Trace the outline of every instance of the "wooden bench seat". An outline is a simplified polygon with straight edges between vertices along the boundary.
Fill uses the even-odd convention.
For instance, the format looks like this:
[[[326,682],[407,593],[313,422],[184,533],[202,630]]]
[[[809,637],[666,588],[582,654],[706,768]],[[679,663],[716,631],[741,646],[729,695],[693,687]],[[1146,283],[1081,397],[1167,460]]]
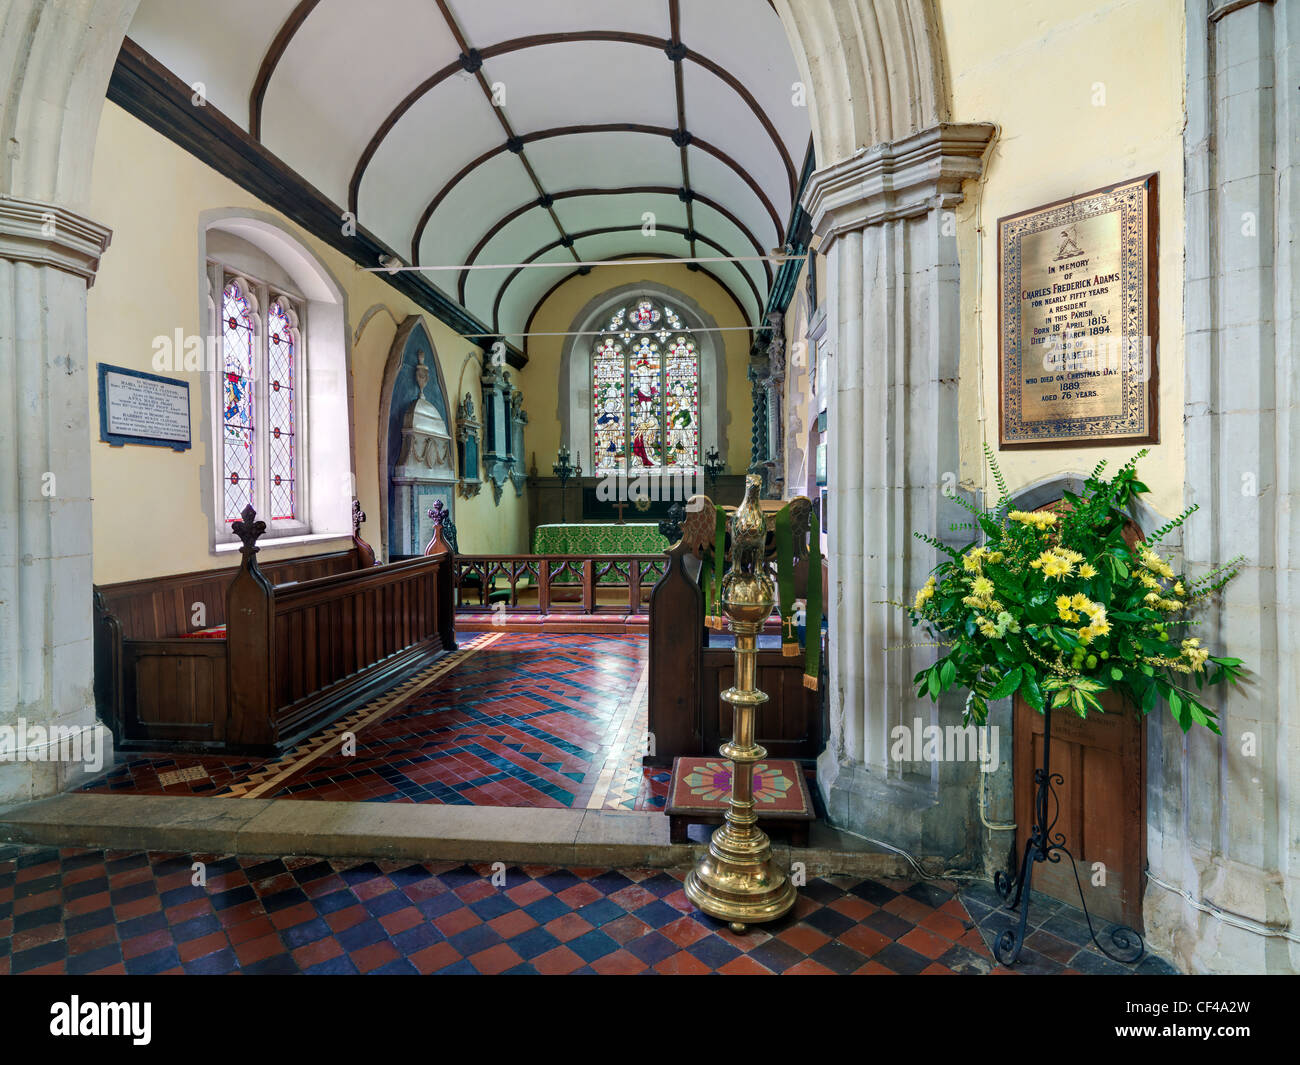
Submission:
[[[264,528],[249,508],[234,528],[244,541],[239,568],[183,574],[95,588],[95,681],[97,707],[122,748],[200,750],[275,755],[455,647],[450,549],[387,566],[374,566],[373,553],[360,541],[353,549],[258,566],[256,540]]]

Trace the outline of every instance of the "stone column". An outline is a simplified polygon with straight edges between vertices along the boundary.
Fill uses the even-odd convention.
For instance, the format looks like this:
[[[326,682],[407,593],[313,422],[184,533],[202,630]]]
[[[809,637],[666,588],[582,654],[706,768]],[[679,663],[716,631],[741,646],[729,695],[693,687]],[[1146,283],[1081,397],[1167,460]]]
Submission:
[[[88,199],[95,137],[109,75],[138,0],[0,0],[0,124],[5,141],[0,159],[0,456],[0,752],[0,804],[52,794],[75,782],[86,767],[83,760],[59,760],[60,756],[97,754],[111,760],[111,742],[102,749],[89,746],[107,733],[96,729],[93,699],[90,443],[90,409],[85,307],[87,294],[110,231],[81,215]]]
[[[1143,913],[1152,947],[1192,971],[1293,972],[1300,970],[1295,914],[1300,910],[1300,871],[1295,864],[1300,765],[1300,676],[1294,659],[1300,636],[1296,621],[1300,543],[1300,453],[1295,343],[1300,312],[1300,256],[1296,234],[1300,197],[1300,4],[1294,0],[1187,0],[1188,115],[1185,136],[1187,221],[1185,423],[1187,501],[1201,508],[1184,526],[1184,557],[1193,575],[1241,554],[1246,564],[1199,633],[1213,651],[1244,658],[1251,672],[1248,685],[1216,698],[1224,739],[1196,730],[1185,736],[1165,715],[1150,723],[1148,785],[1148,882]]]
[[[928,856],[978,855],[980,836],[970,829],[974,763],[900,763],[889,758],[894,725],[937,722],[937,707],[916,700],[911,677],[933,651],[901,648],[916,637],[896,603],[910,599],[936,561],[934,550],[912,537],[913,529],[941,534],[969,516],[942,493],[958,469],[957,380],[960,305],[955,232],[948,212],[961,201],[963,181],[978,177],[992,126],[940,124],[893,143],[877,146],[813,175],[805,200],[829,267],[828,320],[831,324],[828,482],[831,650],[829,664],[830,745],[819,761],[819,779],[833,823]]]

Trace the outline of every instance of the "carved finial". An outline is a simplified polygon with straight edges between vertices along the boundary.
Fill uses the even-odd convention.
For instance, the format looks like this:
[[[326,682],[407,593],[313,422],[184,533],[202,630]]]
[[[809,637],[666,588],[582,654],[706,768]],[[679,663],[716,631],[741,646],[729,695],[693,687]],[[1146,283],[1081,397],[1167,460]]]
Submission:
[[[435,500],[428,512],[428,517],[434,522],[435,526],[441,526],[449,516],[447,509],[441,500]]]
[[[257,553],[256,541],[266,530],[266,522],[256,520],[256,511],[249,503],[241,512],[241,520],[232,523],[232,530],[242,543],[241,552],[246,556]]]
[[[360,505],[359,499],[353,498],[352,505],[353,535],[359,536],[361,524],[366,521],[366,516]]]

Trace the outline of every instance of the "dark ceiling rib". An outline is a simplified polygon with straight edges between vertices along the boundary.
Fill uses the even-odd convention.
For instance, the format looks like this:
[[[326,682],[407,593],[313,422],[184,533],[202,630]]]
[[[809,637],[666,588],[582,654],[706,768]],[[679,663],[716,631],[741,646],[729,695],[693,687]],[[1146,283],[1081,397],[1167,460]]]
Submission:
[[[696,240],[711,247],[720,255],[730,257],[731,253],[722,245],[701,234],[695,233],[685,228],[659,223],[658,229],[684,236],[691,235],[692,246]],[[493,330],[500,330],[499,308],[506,291],[518,275],[523,272],[523,266],[513,269],[499,287],[492,308]],[[596,228],[572,234],[574,241],[610,233],[640,231],[641,225],[623,225]],[[757,287],[747,272],[737,264],[737,269],[745,280],[754,298],[756,307],[760,312],[764,306]],[[525,264],[534,262],[543,255],[562,244],[557,240],[539,249],[520,262]],[[635,257],[672,258],[661,253],[629,253]],[[730,291],[730,287],[719,281],[726,288]]]
[[[629,132],[660,136],[673,139],[677,131],[668,128],[634,123],[605,123],[599,124],[565,126],[542,130],[522,135],[519,140],[525,143],[564,136],[606,132]],[[412,263],[419,263],[419,247],[423,232],[434,212],[460,181],[475,169],[508,149],[508,145],[502,144],[488,150],[461,168],[437,193],[421,215],[412,239]],[[728,155],[708,142],[692,138],[691,145],[717,158],[736,173],[758,197],[771,219],[778,242],[783,238],[784,228],[773,204],[753,177]]]
[[[696,257],[696,247],[693,233],[695,227],[690,174],[688,144],[685,134],[690,128],[687,121],[685,103],[684,76],[681,62],[687,50],[681,42],[680,27],[680,0],[668,0],[670,31],[670,43],[666,52],[673,65],[677,128],[683,134],[678,145],[679,149],[683,188],[687,193],[685,200],[688,228],[692,234],[690,241],[690,257]]]
[[[563,277],[542,295],[532,309],[526,321],[522,339],[526,353],[528,342],[528,334],[538,312],[551,296],[572,279],[582,274],[582,268],[578,268]],[[748,318],[745,310],[733,291],[716,277],[713,272],[698,264],[690,264],[699,272],[704,274],[717,284],[735,305],[741,321],[747,322]],[[640,257],[634,254],[613,257],[617,259]],[[678,261],[669,256],[662,256],[667,262]],[[752,337],[755,327],[750,326]],[[658,256],[648,256],[653,258]]]
[[[478,56],[484,60],[527,48],[578,42],[610,42],[625,43],[662,50],[671,43],[655,36],[618,31],[580,31],[569,33],[556,33],[529,35],[501,42],[478,50]],[[380,126],[361,154],[349,184],[349,207],[355,214],[358,209],[359,190],[366,168],[381,144],[404,114],[432,89],[464,69],[460,61],[453,61],[432,74],[400,101]],[[732,73],[706,57],[687,49],[683,59],[696,63],[721,79],[743,99],[768,134],[778,152],[787,175],[792,196],[797,186],[797,176],[794,163],[773,124],[751,93]]]
[[[619,188],[582,188],[563,191],[552,194],[553,201],[585,196],[647,195],[653,194],[679,195],[681,190],[670,186],[631,186]],[[719,213],[734,225],[749,241],[758,256],[765,256],[767,252],[744,223],[722,204],[697,192],[692,192],[691,199]],[[513,210],[496,222],[472,249],[466,260],[466,265],[472,265],[492,238],[507,225],[540,205],[535,201],[531,201]],[[469,270],[462,270],[459,276],[458,289],[460,302],[464,305],[465,289],[469,274]],[[762,264],[770,287],[773,280],[772,264],[765,259]]]
[[[578,255],[557,214],[550,206],[550,199],[524,151],[523,144],[506,115],[504,106],[496,103],[492,89],[483,70],[483,62],[481,56],[472,46],[462,31],[445,0],[435,0],[446,24],[461,51],[460,63],[468,71],[472,71],[488,105],[492,110],[506,137],[506,145],[515,153],[539,197],[539,203],[545,203],[552,222],[560,236],[561,243],[567,247],[575,261],[579,261]]]
[[[362,267],[375,268],[382,256],[396,256],[395,251],[359,224],[350,236],[341,225],[343,210],[211,103],[204,107],[191,106],[192,88],[128,37],[124,40],[107,88],[106,98],[230,180],[292,222]],[[374,276],[412,300],[462,336],[484,336],[490,328],[452,300],[418,272],[404,271],[389,275],[378,271]],[[506,358],[511,366],[523,367],[527,358],[509,343]]]
[[[272,74],[295,34],[321,0],[300,0],[272,41],[261,63],[250,94],[249,131],[253,138],[260,140],[263,103]]]

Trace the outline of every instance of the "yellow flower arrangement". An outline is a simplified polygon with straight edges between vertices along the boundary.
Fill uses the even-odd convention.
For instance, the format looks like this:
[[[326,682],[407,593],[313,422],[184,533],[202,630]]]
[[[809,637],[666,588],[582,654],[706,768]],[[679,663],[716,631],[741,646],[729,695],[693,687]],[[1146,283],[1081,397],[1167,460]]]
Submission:
[[[934,698],[953,687],[967,688],[966,717],[978,723],[985,720],[989,703],[1018,694],[1034,709],[1067,708],[1081,716],[1102,710],[1101,695],[1113,690],[1146,714],[1162,699],[1184,731],[1197,724],[1219,731],[1205,689],[1238,679],[1241,660],[1215,656],[1185,631],[1190,610],[1234,576],[1237,559],[1194,582],[1178,576],[1155,548],[1162,536],[1185,520],[1186,512],[1133,547],[1126,516],[1146,486],[1136,479],[1135,458],[1110,480],[1101,479],[1100,465],[1079,495],[1068,494],[1066,506],[1056,511],[1019,511],[1008,508],[1007,488],[989,452],[990,462],[1003,499],[989,512],[957,499],[974,515],[979,542],[957,551],[939,538],[916,534],[945,555],[909,608],[913,625],[925,625],[949,650],[917,675],[918,695]]]

